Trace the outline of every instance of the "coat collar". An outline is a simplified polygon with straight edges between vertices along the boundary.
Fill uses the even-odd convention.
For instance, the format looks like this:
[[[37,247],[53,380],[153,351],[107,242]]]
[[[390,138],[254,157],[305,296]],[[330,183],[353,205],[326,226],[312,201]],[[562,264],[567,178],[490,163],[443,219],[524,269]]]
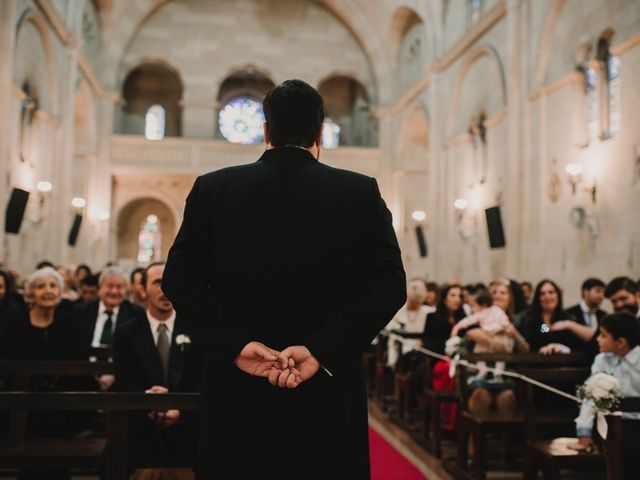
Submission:
[[[266,150],[258,161],[265,161],[270,163],[273,162],[290,164],[298,164],[299,162],[308,163],[319,163],[307,149],[296,147],[278,147]]]

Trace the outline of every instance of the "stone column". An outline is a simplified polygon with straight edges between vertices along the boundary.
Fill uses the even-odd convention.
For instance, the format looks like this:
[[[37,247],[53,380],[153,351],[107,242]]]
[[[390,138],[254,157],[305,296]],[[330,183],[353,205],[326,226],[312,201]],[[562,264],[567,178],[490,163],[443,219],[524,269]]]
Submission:
[[[523,154],[523,119],[525,94],[523,90],[523,78],[522,66],[524,61],[522,31],[524,27],[522,0],[507,0],[507,43],[508,47],[507,60],[508,69],[506,82],[507,86],[508,134],[508,151],[507,174],[508,182],[503,178],[501,188],[506,189],[503,193],[503,220],[506,233],[506,263],[502,267],[505,271],[501,273],[512,278],[519,278],[521,274],[520,270],[521,246],[521,233],[523,226],[523,221],[526,217],[521,210],[523,202],[524,185]]]
[[[0,50],[2,54],[0,58],[0,260],[9,261],[6,257],[7,249],[5,244],[4,223],[5,219],[6,203],[9,194],[10,156],[9,140],[11,105],[13,97],[12,90],[12,78],[16,24],[16,0],[2,0],[0,4]]]
[[[427,212],[427,239],[429,248],[428,279],[439,281],[443,278],[447,278],[445,257],[442,253],[447,234],[446,230],[448,223],[446,217],[450,212],[450,206],[445,204],[446,194],[446,181],[444,163],[446,158],[443,149],[446,139],[445,122],[440,120],[446,118],[444,104],[445,92],[440,80],[442,74],[438,72],[433,72],[430,79],[428,95],[430,108],[429,141],[428,189],[429,207]]]
[[[53,221],[51,225],[53,244],[51,248],[52,257],[62,264],[69,263],[69,248],[67,244],[68,234],[72,219],[72,207],[70,206],[72,190],[72,172],[74,157],[74,111],[76,87],[78,76],[77,60],[81,42],[74,38],[72,43],[65,48],[62,82],[59,117],[61,122],[59,132],[57,132],[56,167],[53,171],[54,189],[52,199],[54,206],[52,210]]]

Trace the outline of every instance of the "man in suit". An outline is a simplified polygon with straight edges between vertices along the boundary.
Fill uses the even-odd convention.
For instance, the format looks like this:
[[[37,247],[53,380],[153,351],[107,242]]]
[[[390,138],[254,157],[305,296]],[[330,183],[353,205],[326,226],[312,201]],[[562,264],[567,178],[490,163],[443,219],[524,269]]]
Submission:
[[[597,278],[588,278],[583,283],[581,289],[581,299],[578,304],[566,310],[566,314],[575,321],[590,328],[592,331],[596,331],[601,319],[606,316],[606,312],[599,308],[604,299],[605,285],[603,281]]]
[[[143,309],[126,300],[127,282],[127,276],[119,268],[111,266],[104,269],[100,275],[98,282],[98,300],[75,307],[74,316],[80,339],[82,343],[81,348],[85,350],[88,358],[90,347],[96,347],[102,345],[112,345],[115,331],[134,317],[144,313]],[[103,375],[98,378],[101,390],[107,390],[112,386],[114,379],[112,375]]]
[[[201,371],[199,359],[191,343],[189,325],[185,319],[177,315],[171,303],[164,295],[161,288],[164,269],[164,262],[155,262],[143,270],[141,280],[141,293],[146,302],[147,309],[117,330],[114,338],[115,390],[129,392],[166,393],[170,391],[198,392],[200,383]],[[179,448],[187,446],[190,433],[188,426],[179,421],[181,417],[179,410],[169,410],[165,412],[151,412],[148,417],[144,415],[133,415],[131,432],[137,441],[132,441],[132,457],[145,453],[174,451]]]
[[[369,479],[367,407],[361,355],[378,333],[406,301],[405,275],[390,213],[373,178],[319,163],[324,108],[322,98],[314,88],[299,80],[289,80],[269,92],[264,99],[266,151],[256,163],[223,169],[198,177],[187,199],[182,226],[170,251],[162,287],[180,315],[188,313],[206,346],[200,445],[199,478],[336,478]]]

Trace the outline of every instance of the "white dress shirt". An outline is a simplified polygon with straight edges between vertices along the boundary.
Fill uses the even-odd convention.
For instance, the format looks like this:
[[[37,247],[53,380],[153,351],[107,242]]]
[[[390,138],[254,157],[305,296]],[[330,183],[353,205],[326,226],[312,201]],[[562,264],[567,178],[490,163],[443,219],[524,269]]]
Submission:
[[[591,310],[584,301],[582,298],[579,302],[580,307],[583,315],[583,319],[586,325],[590,327],[594,330],[598,328],[598,323],[597,319],[596,310]]]
[[[620,397],[640,396],[640,346],[637,346],[628,352],[625,357],[620,357],[612,353],[601,353],[596,356],[591,369],[591,375],[602,372],[615,376],[620,383]],[[579,416],[576,420],[576,428],[578,436],[591,436],[596,410],[587,402],[583,402]],[[640,420],[640,413],[624,413],[622,418]]]
[[[155,346],[157,346],[158,338],[158,326],[162,323],[167,326],[167,336],[171,344],[173,332],[176,315],[175,309],[167,320],[163,321],[154,318],[147,309],[146,313],[149,324],[153,337]]]
[[[98,313],[93,335],[92,343],[92,347],[97,347],[101,345],[100,341],[102,336],[103,328],[108,318],[106,312],[108,309],[101,300],[99,306]],[[116,322],[119,310],[119,306],[110,309],[113,313],[111,317],[112,323],[112,333],[114,333],[116,326]]]

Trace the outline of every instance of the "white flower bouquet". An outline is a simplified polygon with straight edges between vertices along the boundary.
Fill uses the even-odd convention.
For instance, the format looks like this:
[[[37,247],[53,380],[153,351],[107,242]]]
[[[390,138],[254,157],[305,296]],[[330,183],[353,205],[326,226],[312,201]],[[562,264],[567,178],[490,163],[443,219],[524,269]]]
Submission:
[[[577,390],[577,397],[583,401],[587,401],[593,405],[597,411],[611,411],[619,405],[620,399],[620,382],[615,376],[604,373],[596,373],[587,379],[584,384],[580,385]]]
[[[445,351],[446,355],[452,358],[457,355],[461,355],[467,351],[468,342],[465,338],[457,336],[453,336],[445,342]]]

